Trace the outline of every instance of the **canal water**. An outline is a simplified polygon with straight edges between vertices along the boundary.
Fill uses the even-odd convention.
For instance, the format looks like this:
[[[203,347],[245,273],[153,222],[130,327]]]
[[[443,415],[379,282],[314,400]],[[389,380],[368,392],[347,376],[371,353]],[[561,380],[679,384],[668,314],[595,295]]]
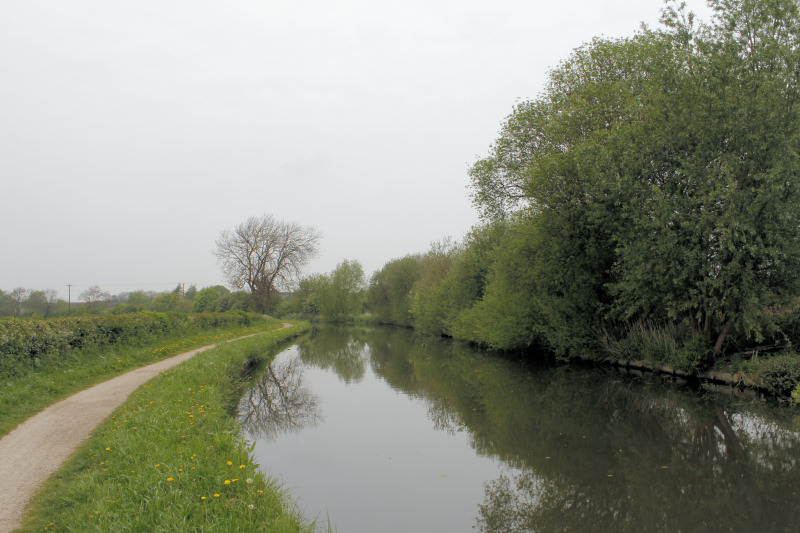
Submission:
[[[654,377],[628,375],[614,369],[543,365],[501,358],[459,343],[415,337],[411,330],[396,328],[326,328],[321,329],[281,354],[258,376],[241,400],[239,418],[263,471],[283,483],[306,515],[343,533],[582,531],[797,531],[800,526],[800,411],[776,404],[748,401],[706,390],[666,383]]]

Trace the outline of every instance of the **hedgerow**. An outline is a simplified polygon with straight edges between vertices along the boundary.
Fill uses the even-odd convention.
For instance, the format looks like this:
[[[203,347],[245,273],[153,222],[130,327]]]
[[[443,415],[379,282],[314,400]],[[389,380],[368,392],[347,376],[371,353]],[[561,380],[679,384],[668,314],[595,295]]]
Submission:
[[[165,313],[144,311],[136,314],[120,315],[87,316],[47,319],[28,319],[10,318],[0,320],[0,377],[17,377],[25,374],[32,368],[56,363],[71,351],[103,346],[136,344],[170,334],[233,326],[245,326],[262,317],[241,312],[185,314],[181,313]]]

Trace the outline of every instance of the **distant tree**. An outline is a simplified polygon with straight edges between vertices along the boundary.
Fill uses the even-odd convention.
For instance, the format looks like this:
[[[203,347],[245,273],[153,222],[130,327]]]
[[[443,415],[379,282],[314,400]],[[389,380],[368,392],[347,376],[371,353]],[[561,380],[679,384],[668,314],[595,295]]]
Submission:
[[[177,311],[181,310],[182,298],[180,294],[176,294],[175,291],[158,295],[152,302],[152,310],[162,312]]]
[[[365,281],[363,269],[359,262],[344,260],[328,275],[318,280],[319,295],[315,299],[321,313],[326,319],[334,321],[342,320],[348,316],[360,314],[364,297]]]
[[[225,294],[221,294],[220,288],[225,290],[226,295],[228,291],[224,287],[218,286],[216,287],[206,287],[199,291],[192,301],[192,310],[197,313],[202,312],[209,312],[214,310],[214,302]]]
[[[26,314],[36,314],[42,316],[46,314],[48,307],[45,292],[33,290],[29,294],[27,299],[23,303],[23,307]]]
[[[21,287],[16,287],[18,288],[13,289],[9,294],[10,299],[13,306],[13,316],[18,317],[22,314],[23,308],[23,304],[28,298],[32,290]]]
[[[9,316],[13,314],[13,308],[14,310],[13,302],[9,294],[1,290],[0,291],[0,316]]]
[[[109,301],[111,297],[110,293],[104,290],[100,287],[96,285],[93,285],[79,295],[79,299],[87,303],[91,307],[97,307],[105,302]]]
[[[198,291],[196,285],[192,284],[185,291],[184,298],[189,301],[192,301],[196,295]]]
[[[302,268],[317,253],[320,236],[318,231],[312,227],[305,227],[295,223],[279,221],[267,214],[257,217],[251,217],[231,230],[224,230],[217,240],[214,252],[230,285],[240,289],[245,288],[250,292],[257,310],[263,313],[268,311],[273,290],[289,290],[298,279]]]
[[[55,306],[59,300],[58,290],[53,289],[45,289],[44,293],[46,304],[44,316],[51,316],[55,310]]]
[[[128,294],[126,302],[128,305],[135,306],[140,306],[142,309],[150,303],[151,297],[147,295],[144,291],[138,290]]]

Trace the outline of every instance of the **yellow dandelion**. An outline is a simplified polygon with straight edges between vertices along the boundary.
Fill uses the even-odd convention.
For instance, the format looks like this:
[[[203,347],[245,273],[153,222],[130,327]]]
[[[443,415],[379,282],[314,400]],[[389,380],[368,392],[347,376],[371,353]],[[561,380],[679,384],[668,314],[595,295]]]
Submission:
[[[171,477],[168,477],[167,480],[169,482],[173,481],[175,479]]]
[[[214,495],[215,498],[219,498],[220,496],[220,494],[216,493]]]
[[[206,500],[206,498],[207,497],[203,496],[202,495],[201,500]]]
[[[228,466],[232,466],[233,463],[230,461],[228,461],[227,464]]]
[[[225,480],[224,483],[226,485],[230,485],[231,481],[229,480]]]

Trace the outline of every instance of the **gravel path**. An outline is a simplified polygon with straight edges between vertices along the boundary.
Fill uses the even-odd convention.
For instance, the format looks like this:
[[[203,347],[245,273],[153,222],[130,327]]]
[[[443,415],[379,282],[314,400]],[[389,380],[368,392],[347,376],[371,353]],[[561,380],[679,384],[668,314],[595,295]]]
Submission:
[[[92,431],[118,407],[140,386],[160,373],[181,363],[201,352],[213,347],[213,345],[195,349],[141,368],[133,370],[75,394],[49,407],[28,419],[0,440],[0,533],[7,533],[21,526],[24,508],[38,487],[66,461],[90,435]],[[284,324],[284,329],[292,324]]]

